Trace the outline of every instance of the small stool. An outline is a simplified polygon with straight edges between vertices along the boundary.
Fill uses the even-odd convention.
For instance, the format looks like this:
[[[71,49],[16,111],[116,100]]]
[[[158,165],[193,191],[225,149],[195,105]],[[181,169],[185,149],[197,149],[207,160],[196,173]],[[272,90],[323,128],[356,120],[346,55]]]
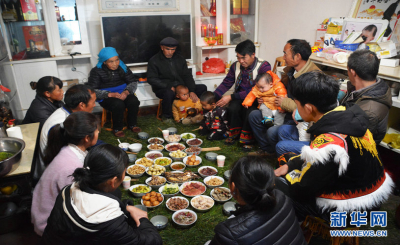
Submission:
[[[164,100],[160,99],[159,101],[159,105],[158,106],[156,118],[161,121],[162,121],[161,115],[162,113],[162,101]]]
[[[101,122],[101,127],[103,128],[103,127],[107,120],[107,110],[103,108]],[[113,131],[113,124],[112,117],[112,113],[110,110],[111,116],[110,120],[111,124],[111,128],[104,128],[106,131]],[[128,114],[127,108],[124,113],[124,122],[128,121],[127,120],[127,112]],[[127,126],[126,126],[121,130],[126,130],[127,128]]]
[[[286,64],[284,58],[283,60],[283,56],[279,57],[277,57],[272,71],[273,73],[277,73],[276,72],[277,67],[281,66],[285,66]]]
[[[338,245],[344,243],[350,245],[359,245],[359,238],[357,237],[331,237],[330,232],[330,230],[334,230],[338,229],[334,227],[330,227],[324,220],[311,216],[307,216],[303,223],[301,225],[302,230],[303,230],[306,242],[309,243],[310,241],[313,236],[321,236],[323,239],[330,240],[332,245]],[[345,230],[359,230],[359,228],[357,227],[348,227],[350,228],[345,228]]]

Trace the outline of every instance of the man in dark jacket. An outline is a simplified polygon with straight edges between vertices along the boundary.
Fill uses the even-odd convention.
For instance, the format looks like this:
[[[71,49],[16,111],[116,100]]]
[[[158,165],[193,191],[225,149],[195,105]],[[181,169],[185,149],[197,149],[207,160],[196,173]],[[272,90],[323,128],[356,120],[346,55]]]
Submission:
[[[181,85],[187,86],[189,90],[189,95],[193,102],[196,103],[203,92],[207,91],[207,87],[205,85],[201,84],[196,85],[190,70],[188,68],[186,60],[180,55],[175,52],[178,45],[178,41],[171,37],[166,37],[160,43],[161,49],[159,53],[153,56],[148,62],[147,79],[148,83],[152,86],[152,90],[158,98],[163,99],[162,106],[162,113],[164,118],[172,122],[172,105],[175,98],[175,90],[176,86]]]
[[[392,104],[391,91],[389,87],[385,82],[377,77],[380,62],[375,53],[365,49],[353,52],[348,59],[348,74],[350,82],[348,84],[347,93],[341,104],[348,106],[356,104],[367,114],[369,122],[368,128],[371,132],[375,140],[376,144],[380,143],[386,134],[389,112]]]

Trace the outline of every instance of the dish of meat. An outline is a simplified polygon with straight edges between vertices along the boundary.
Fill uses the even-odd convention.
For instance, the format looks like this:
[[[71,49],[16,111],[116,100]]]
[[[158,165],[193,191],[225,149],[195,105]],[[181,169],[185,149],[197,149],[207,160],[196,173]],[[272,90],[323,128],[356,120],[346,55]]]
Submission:
[[[188,171],[188,170],[184,172],[165,172],[165,176],[168,182],[173,183],[178,183],[178,184],[193,180],[201,178],[199,176],[191,171]]]
[[[187,182],[183,184],[182,185],[180,188],[180,192],[184,195],[190,197],[192,197],[203,194],[206,190],[206,186],[202,183],[197,181],[190,181],[192,182]]]
[[[178,143],[169,143],[171,144],[167,144],[165,147],[166,150],[170,152],[177,151],[179,150],[182,151],[186,148],[185,145]]]

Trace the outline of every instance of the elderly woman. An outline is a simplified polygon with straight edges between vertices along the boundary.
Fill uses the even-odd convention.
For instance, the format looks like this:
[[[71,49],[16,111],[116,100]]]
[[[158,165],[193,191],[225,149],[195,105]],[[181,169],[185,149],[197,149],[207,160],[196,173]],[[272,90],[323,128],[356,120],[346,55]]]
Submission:
[[[49,116],[57,109],[63,106],[65,104],[62,102],[63,96],[63,85],[62,81],[58,78],[51,76],[46,76],[39,79],[38,82],[31,82],[30,84],[32,89],[36,91],[36,97],[32,102],[26,114],[22,124],[26,124],[40,122],[40,129]]]
[[[228,244],[299,244],[297,245],[306,244],[304,237],[297,220],[292,205],[291,200],[278,190],[274,189],[275,176],[272,169],[265,160],[257,157],[242,157],[233,166],[229,183],[229,187],[233,196],[236,200],[238,204],[238,210],[232,213],[235,217],[229,219],[219,224],[215,228],[215,235],[209,245]]]
[[[107,47],[101,50],[98,55],[98,65],[92,69],[90,73],[88,85],[94,89],[97,97],[97,102],[104,108],[112,112],[113,127],[114,135],[117,137],[124,137],[125,135],[123,131],[123,122],[125,109],[128,109],[127,121],[129,129],[135,132],[139,132],[141,130],[137,126],[137,116],[140,103],[135,94],[134,94],[137,88],[137,79],[132,72],[119,58],[115,48]]]

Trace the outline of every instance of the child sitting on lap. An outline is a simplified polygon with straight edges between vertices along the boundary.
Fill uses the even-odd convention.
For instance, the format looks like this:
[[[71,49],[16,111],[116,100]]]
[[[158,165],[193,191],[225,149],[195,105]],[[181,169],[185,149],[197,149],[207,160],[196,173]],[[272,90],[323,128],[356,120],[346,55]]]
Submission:
[[[272,123],[275,125],[282,125],[284,121],[285,115],[281,108],[275,105],[275,100],[276,96],[287,97],[287,91],[285,87],[276,74],[270,71],[266,71],[268,72],[258,75],[255,81],[256,83],[252,90],[246,97],[242,104],[243,106],[247,108],[251,106],[256,98],[263,98],[263,103],[259,107],[262,113],[263,119],[264,117],[263,123]]]
[[[174,119],[177,123],[181,122],[186,125],[189,124],[194,124],[199,123],[203,120],[203,116],[198,113],[202,112],[202,106],[199,99],[195,104],[189,96],[189,91],[187,86],[182,85],[178,85],[175,90],[177,99],[173,103],[172,110]]]
[[[207,138],[209,140],[220,140],[225,138],[225,134],[228,130],[227,121],[227,109],[217,106],[216,105],[216,99],[214,93],[207,91],[202,94],[200,98],[200,102],[205,112],[204,119],[201,123],[200,130],[201,128],[200,135],[208,135]]]

